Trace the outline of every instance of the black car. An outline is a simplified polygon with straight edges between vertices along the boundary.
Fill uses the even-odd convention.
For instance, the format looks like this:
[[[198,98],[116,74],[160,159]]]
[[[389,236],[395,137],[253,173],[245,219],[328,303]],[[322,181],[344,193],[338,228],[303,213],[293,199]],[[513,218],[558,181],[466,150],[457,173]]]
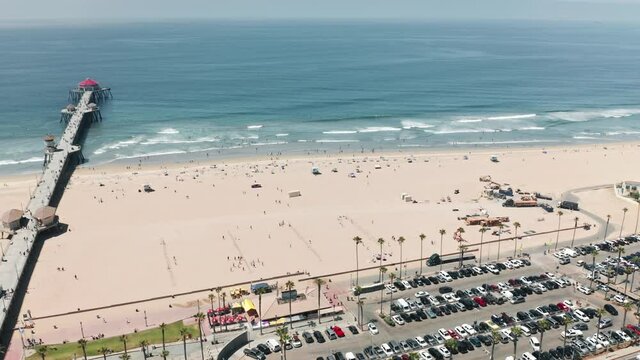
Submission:
[[[522,311],[518,311],[516,315],[518,319],[518,320],[522,321],[526,321],[530,319],[530,317],[527,312]]]
[[[458,312],[458,308],[452,304],[447,304],[446,306],[452,313],[456,313]]]
[[[432,306],[431,308],[432,312],[433,312],[438,316],[443,316],[443,314],[441,310],[437,307],[436,306]]]
[[[609,313],[614,316],[617,316],[618,314],[618,312],[616,308],[612,305],[607,303],[607,304],[604,305],[604,309]]]
[[[400,291],[402,291],[406,290],[406,288],[400,281],[396,281],[392,284]]]
[[[468,338],[468,341],[476,348],[478,348],[482,346],[482,343],[478,336],[475,336]]]
[[[429,348],[428,351],[429,354],[436,360],[443,360],[444,358],[444,357],[437,349],[433,348]]]
[[[440,294],[444,294],[453,292],[453,289],[451,287],[447,286],[444,286],[439,288],[439,292]]]
[[[493,343],[492,337],[485,335],[478,335],[478,337],[482,343],[486,346],[491,346]]]
[[[302,333],[302,336],[307,344],[313,343],[314,342],[314,338],[313,337],[310,333],[305,331],[305,332]]]
[[[359,334],[359,331],[356,326],[352,325],[349,325],[348,328],[352,334],[356,335]]]
[[[422,319],[417,313],[417,312],[415,313],[411,313],[410,316],[413,321],[418,321],[416,322],[422,321]]]
[[[320,331],[316,330],[313,333],[314,338],[315,338],[318,343],[324,343],[326,341],[323,335]]]
[[[424,320],[428,318],[428,316],[424,310],[420,309],[415,313],[421,318],[419,319]]]
[[[584,331],[588,330],[588,326],[587,324],[582,322],[577,322],[579,323],[575,323],[572,327],[573,329],[578,330]]]
[[[266,355],[270,354],[271,352],[270,348],[267,345],[263,344],[258,344],[256,347],[259,351]]]
[[[597,312],[595,309],[591,308],[582,308],[581,311],[591,319],[592,319],[595,317],[597,317]],[[606,308],[606,305],[605,306]]]
[[[431,280],[429,278],[423,276],[422,279],[423,284],[427,286],[432,284]]]
[[[409,315],[406,313],[401,313],[400,315],[405,322],[408,323],[412,322],[413,320],[410,315]]]
[[[453,280],[457,279],[461,277],[460,274],[456,271],[448,271],[448,273]]]
[[[439,284],[439,280],[435,277],[434,276],[430,276],[429,275],[428,280],[432,282],[431,283],[435,284]]]
[[[245,355],[253,359],[262,360],[266,359],[266,356],[261,352],[258,349],[254,348],[248,349],[250,348],[245,348],[243,352],[244,352]]]
[[[505,265],[502,263],[496,263],[495,266],[496,268],[497,266],[498,270],[503,271],[501,270],[505,270],[507,269]]]
[[[451,314],[451,312],[447,307],[443,305],[444,306],[440,306],[440,309],[444,314],[449,315]]]

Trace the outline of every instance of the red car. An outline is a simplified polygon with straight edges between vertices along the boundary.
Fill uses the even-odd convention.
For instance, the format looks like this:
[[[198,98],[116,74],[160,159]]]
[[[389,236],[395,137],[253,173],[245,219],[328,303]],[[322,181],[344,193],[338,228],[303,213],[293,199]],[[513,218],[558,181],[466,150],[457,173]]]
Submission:
[[[462,338],[461,337],[458,333],[451,329],[448,329],[448,332],[450,336],[454,339],[458,340]]]
[[[566,312],[570,310],[570,308],[565,304],[561,302],[556,304],[559,309]]]
[[[640,328],[637,327],[632,324],[628,324],[627,326],[626,324],[626,328],[632,331],[637,335],[640,335]]]
[[[342,329],[338,326],[333,326],[332,329],[339,338],[341,338],[345,336],[345,334]]]
[[[476,303],[482,307],[486,307],[487,305],[486,301],[480,297],[474,297],[473,299]]]

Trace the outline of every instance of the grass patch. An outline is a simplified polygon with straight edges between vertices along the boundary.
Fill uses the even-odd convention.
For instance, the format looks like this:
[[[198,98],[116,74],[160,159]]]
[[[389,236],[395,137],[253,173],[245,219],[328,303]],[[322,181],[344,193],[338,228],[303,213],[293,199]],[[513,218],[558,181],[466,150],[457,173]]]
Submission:
[[[64,360],[73,359],[75,354],[77,358],[83,358],[82,349],[76,340],[65,344],[47,344],[50,350],[46,354],[46,360]],[[143,340],[147,340],[150,344],[162,345],[162,333],[159,327],[127,334],[127,349],[130,350],[139,347],[139,343]],[[106,338],[95,340],[88,340],[86,348],[87,356],[92,356],[101,355],[99,350],[104,347],[108,348],[113,352],[119,352],[124,351],[124,347],[119,335],[114,337]],[[182,321],[178,321],[167,325],[165,329],[165,339],[166,343],[181,341],[180,333],[180,329],[184,326]],[[199,335],[197,325],[186,326],[194,338]],[[42,359],[37,352],[27,358],[29,360],[37,360]]]

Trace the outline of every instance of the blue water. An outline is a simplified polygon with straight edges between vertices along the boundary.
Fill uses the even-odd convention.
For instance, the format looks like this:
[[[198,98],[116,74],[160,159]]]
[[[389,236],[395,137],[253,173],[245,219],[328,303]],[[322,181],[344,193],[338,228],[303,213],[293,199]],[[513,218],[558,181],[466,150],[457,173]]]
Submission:
[[[115,99],[102,108],[105,121],[91,127],[83,152],[92,164],[151,156],[197,157],[321,151],[404,150],[433,148],[567,144],[639,140],[640,127],[640,27],[597,23],[499,23],[284,22],[214,22],[100,25],[85,27],[0,28],[0,172],[26,172],[40,168],[43,134],[60,135],[59,110],[67,104],[67,91],[88,75],[113,89]]]

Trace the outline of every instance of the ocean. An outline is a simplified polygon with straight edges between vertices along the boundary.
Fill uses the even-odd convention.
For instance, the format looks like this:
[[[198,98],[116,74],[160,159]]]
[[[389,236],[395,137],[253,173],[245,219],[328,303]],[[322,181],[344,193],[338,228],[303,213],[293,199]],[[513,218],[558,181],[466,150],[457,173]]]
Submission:
[[[0,27],[0,168],[2,174],[33,172],[41,168],[44,134],[61,135],[64,126],[59,121],[60,110],[68,104],[67,91],[88,76],[111,88],[115,99],[102,106],[104,122],[92,125],[83,148],[84,157],[96,165],[117,161],[182,159],[325,152],[420,151],[431,149],[597,143],[640,140],[640,30],[639,26],[601,23],[523,22],[405,22],[283,21],[209,21],[66,26]]]

